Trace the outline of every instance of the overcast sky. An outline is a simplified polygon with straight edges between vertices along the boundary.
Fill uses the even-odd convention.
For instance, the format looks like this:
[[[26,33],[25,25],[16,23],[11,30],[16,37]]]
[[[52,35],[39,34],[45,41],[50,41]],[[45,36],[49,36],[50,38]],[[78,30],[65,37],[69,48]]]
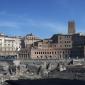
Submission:
[[[2,32],[9,35],[23,35],[27,34],[32,33],[35,35],[40,36],[42,38],[46,38],[50,37],[54,34],[61,33],[67,33],[67,24],[69,20],[74,20],[76,24],[77,33],[78,32],[85,32],[85,0],[0,0],[0,32]]]

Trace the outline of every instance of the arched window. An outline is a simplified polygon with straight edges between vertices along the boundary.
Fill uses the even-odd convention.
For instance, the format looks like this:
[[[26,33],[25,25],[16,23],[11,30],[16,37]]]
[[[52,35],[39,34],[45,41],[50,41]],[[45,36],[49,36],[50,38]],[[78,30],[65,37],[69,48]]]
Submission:
[[[47,56],[44,57],[47,59]]]
[[[42,55],[41,58],[42,60]]]
[[[52,58],[52,56],[49,57]]]
[[[37,57],[38,59],[38,56]]]

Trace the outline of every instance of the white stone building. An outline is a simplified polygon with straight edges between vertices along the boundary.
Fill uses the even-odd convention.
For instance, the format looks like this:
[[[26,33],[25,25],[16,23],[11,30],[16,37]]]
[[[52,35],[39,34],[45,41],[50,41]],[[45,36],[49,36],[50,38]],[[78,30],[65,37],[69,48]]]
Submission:
[[[7,36],[3,34],[0,34],[0,57],[5,56],[5,57],[8,56],[12,56],[17,55],[17,51],[21,46],[20,47],[21,42],[21,38],[19,37],[15,37]]]

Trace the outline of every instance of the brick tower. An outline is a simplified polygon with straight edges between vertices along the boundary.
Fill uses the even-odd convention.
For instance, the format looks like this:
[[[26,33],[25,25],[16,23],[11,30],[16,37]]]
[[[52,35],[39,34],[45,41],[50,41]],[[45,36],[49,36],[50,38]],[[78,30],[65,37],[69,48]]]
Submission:
[[[68,24],[68,34],[75,34],[75,22],[73,21],[69,21]]]

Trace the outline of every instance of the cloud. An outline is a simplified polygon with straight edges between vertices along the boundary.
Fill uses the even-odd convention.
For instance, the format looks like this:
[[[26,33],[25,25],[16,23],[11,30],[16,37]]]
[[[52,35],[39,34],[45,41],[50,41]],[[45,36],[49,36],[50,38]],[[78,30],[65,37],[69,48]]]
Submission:
[[[11,20],[5,21],[0,21],[0,27],[5,27],[9,28],[7,27],[12,28],[20,28],[24,27],[28,28],[31,27],[32,29],[32,27],[36,29],[45,29],[46,30],[56,32],[54,31],[61,32],[65,31],[66,27],[67,26],[63,24],[58,22],[54,22],[44,21],[41,20],[41,21],[29,19],[24,21],[23,20],[21,21],[15,21],[17,20],[12,21],[14,20],[10,21]]]
[[[9,28],[7,27],[12,28],[17,28],[18,26],[18,24],[14,22],[9,21],[11,22],[8,21],[3,21],[5,22],[0,22],[0,27],[4,27],[7,28],[5,27]]]
[[[0,20],[0,28],[7,28],[5,27],[13,29],[14,28],[18,30],[22,29],[20,30],[24,29],[29,31],[30,30],[26,28],[31,28],[31,31],[36,30],[46,31],[55,33],[56,31],[56,33],[65,32],[66,26],[66,25],[60,22],[56,21],[57,22],[53,22],[43,19],[45,20],[40,20],[29,18],[28,16],[22,15],[20,15],[16,14],[18,15],[10,13],[9,13],[5,11],[1,11],[0,14],[1,15],[3,15],[7,17],[8,18],[2,18],[4,19]]]
[[[42,21],[32,20],[28,20],[27,24],[28,23],[27,25],[29,26],[29,25],[36,28],[37,30],[37,28],[42,29],[44,29],[44,31],[50,31],[55,32],[56,30],[56,33],[65,32],[66,30],[66,25],[60,22],[55,21],[57,22],[51,22],[44,20],[46,21]]]
[[[5,18],[2,20],[0,20],[0,30],[4,32],[7,32],[7,34],[10,34],[10,30],[12,35],[13,31],[14,33],[19,35],[20,33],[20,35],[28,33],[31,33],[29,32],[36,34],[34,35],[38,34],[38,35],[43,37],[50,36],[55,33],[57,33],[55,34],[59,33],[63,32],[61,33],[65,32],[66,26],[66,25],[60,22],[56,21],[52,22],[54,21],[49,21],[45,19],[43,21],[41,18],[41,20],[29,18],[29,17],[21,15],[20,16],[18,15],[12,15],[12,17],[8,16],[10,17],[7,16],[7,18]],[[12,14],[7,14],[10,15]]]

